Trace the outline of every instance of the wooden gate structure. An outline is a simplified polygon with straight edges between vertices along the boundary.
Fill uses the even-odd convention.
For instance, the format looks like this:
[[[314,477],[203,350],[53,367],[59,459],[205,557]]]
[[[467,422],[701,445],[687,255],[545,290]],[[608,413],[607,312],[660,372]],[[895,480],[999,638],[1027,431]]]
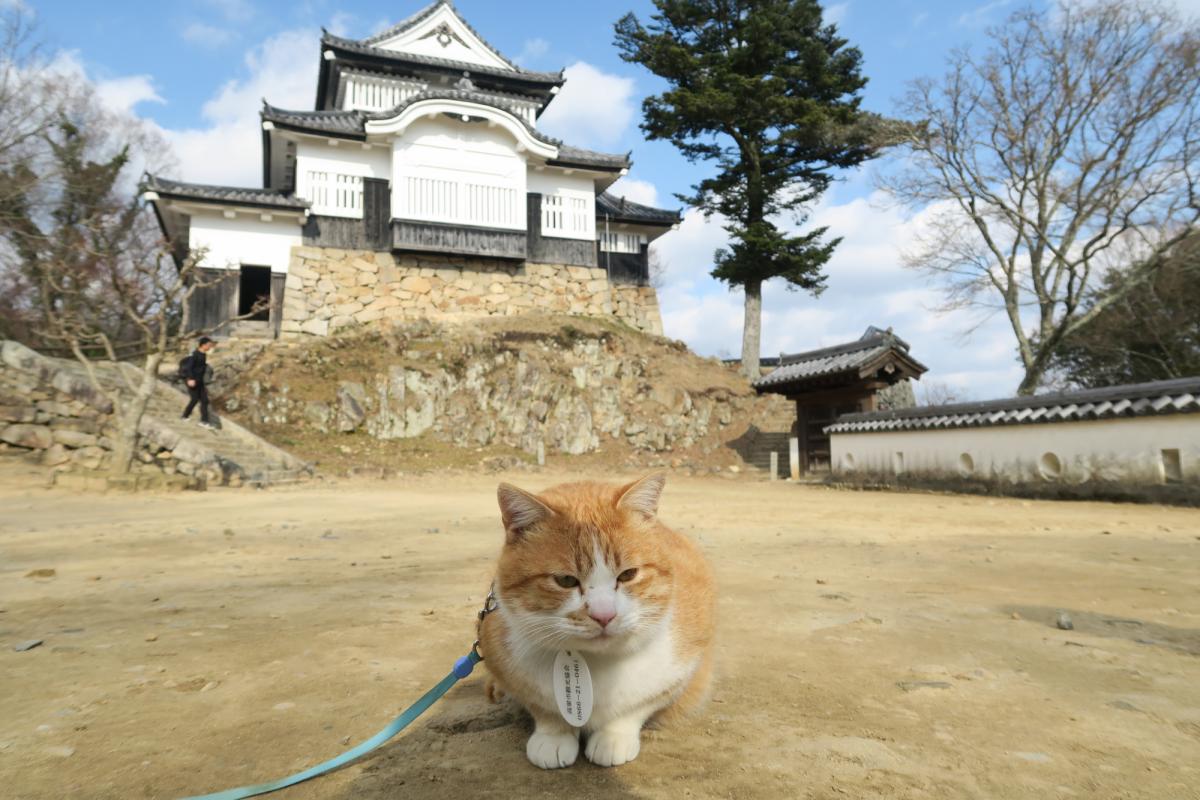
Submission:
[[[858,340],[816,350],[780,356],[779,367],[753,383],[758,394],[771,393],[783,395],[796,404],[796,416],[792,436],[798,443],[799,470],[800,474],[830,470],[830,439],[825,430],[842,414],[879,410],[878,392],[905,379],[918,379],[928,369],[909,354],[909,345],[889,329],[883,330],[871,325]]]

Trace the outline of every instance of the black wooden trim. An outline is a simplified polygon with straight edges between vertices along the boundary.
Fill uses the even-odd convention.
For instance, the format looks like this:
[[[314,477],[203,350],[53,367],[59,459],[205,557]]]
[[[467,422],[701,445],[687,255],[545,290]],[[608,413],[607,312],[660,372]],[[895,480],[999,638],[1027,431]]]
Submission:
[[[196,288],[189,297],[189,320],[188,333],[200,330],[217,332],[226,325],[234,315],[238,294],[240,270],[197,268],[194,273],[197,279],[210,285]]]
[[[582,170],[587,171],[618,173],[622,170],[628,168],[628,166],[607,165],[600,165],[579,161],[567,161],[556,159],[546,161],[547,166]]]
[[[369,248],[375,250],[388,250],[390,241],[391,200],[390,183],[385,179],[363,178],[363,218],[364,236]]]
[[[370,242],[363,219],[317,215],[310,215],[302,229],[302,242],[305,246],[324,247],[352,250],[388,250],[388,241],[377,247]]]
[[[366,141],[367,137],[365,133],[353,133],[345,131],[332,131],[314,126],[307,126],[297,123],[290,123],[272,120],[266,120],[271,122],[275,129],[302,133],[321,138],[332,138],[359,142]]]
[[[392,248],[399,251],[446,253],[481,256],[499,259],[523,261],[527,260],[527,236],[525,231],[449,224],[394,218],[391,222]]]
[[[648,257],[648,245],[641,245],[641,253],[630,253],[612,252],[600,250],[598,254],[600,265],[607,269],[609,281],[614,284],[644,286],[649,285]]]
[[[528,261],[535,263],[560,264],[573,266],[596,267],[596,242],[589,240],[580,240],[541,236],[541,215],[542,193],[527,193],[527,207]]]

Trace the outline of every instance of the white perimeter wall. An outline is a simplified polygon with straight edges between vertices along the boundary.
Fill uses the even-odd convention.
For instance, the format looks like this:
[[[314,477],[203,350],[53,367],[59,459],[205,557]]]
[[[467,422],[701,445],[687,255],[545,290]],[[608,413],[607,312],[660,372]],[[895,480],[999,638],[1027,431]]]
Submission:
[[[392,217],[517,230],[526,230],[527,167],[525,158],[518,152],[513,137],[500,127],[490,128],[484,123],[454,123],[440,119],[422,119],[415,122],[393,141]]]
[[[937,430],[866,433],[835,433],[830,436],[834,471],[848,476],[857,473],[926,475],[930,477],[964,477],[1016,482],[1033,481],[1078,483],[1089,480],[1153,483],[1165,483],[1163,450],[1177,450],[1184,482],[1200,482],[1200,414],[1181,414],[1138,418]]]
[[[302,245],[301,225],[296,217],[274,218],[269,222],[262,221],[260,214],[240,213],[231,220],[218,213],[198,213],[191,216],[189,242],[192,252],[197,253],[201,247],[206,250],[201,265],[210,268],[238,269],[241,265],[270,266],[273,272],[287,273],[291,247]]]

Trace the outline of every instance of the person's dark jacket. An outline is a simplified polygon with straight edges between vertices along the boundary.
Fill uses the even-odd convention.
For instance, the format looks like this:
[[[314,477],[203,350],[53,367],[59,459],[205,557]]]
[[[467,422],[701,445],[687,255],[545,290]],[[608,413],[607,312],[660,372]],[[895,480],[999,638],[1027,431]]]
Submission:
[[[195,380],[198,386],[203,385],[205,381],[207,366],[205,353],[198,349],[192,353],[187,379]]]

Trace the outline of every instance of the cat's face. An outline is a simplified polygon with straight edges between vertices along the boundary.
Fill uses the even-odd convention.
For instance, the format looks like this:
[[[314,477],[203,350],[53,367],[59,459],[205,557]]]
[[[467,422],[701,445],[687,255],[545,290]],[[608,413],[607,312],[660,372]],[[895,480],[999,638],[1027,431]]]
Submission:
[[[672,585],[671,566],[660,543],[661,530],[654,517],[665,478],[658,473],[622,487],[593,483],[565,484],[534,495],[503,483],[497,491],[507,536],[497,573],[500,598],[519,641],[526,646],[548,649],[573,648],[594,652],[616,652],[635,647],[668,612]]]

